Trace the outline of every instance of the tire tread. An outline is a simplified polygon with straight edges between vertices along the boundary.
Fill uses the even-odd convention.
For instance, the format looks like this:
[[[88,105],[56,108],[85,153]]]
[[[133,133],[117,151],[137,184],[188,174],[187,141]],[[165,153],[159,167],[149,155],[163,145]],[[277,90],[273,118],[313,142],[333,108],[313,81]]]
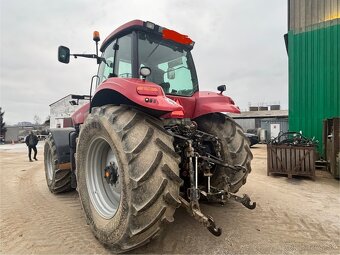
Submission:
[[[97,110],[92,112],[85,122],[84,130],[94,122],[99,120],[110,123],[111,129],[117,134],[120,141],[126,157],[131,188],[129,189],[131,199],[129,203],[130,211],[126,216],[129,223],[126,230],[117,242],[111,244],[107,238],[102,238],[102,233],[96,232],[96,226],[91,227],[96,237],[113,251],[118,252],[125,252],[136,248],[145,244],[157,236],[166,223],[173,221],[173,215],[175,210],[179,205],[179,187],[182,183],[182,179],[179,176],[179,166],[180,156],[174,151],[173,144],[173,139],[164,129],[161,121],[138,111],[133,108],[125,106],[112,106],[106,107],[105,111]],[[90,224],[94,224],[90,218]]]
[[[44,157],[46,161],[46,156],[47,150],[51,150],[52,154],[52,160],[54,168],[53,170],[54,172],[52,179],[52,182],[49,182],[47,175],[47,165],[46,167],[47,162],[45,162],[45,172],[47,184],[50,191],[55,194],[69,191],[74,189],[71,186],[71,169],[62,169],[62,170],[57,168],[58,164],[57,149],[54,139],[52,135],[49,135],[46,139],[44,149]]]

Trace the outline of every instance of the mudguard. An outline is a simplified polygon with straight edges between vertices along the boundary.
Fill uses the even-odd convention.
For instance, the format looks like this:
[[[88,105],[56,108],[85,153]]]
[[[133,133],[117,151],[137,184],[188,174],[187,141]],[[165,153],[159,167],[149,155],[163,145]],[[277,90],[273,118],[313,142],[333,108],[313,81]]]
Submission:
[[[203,115],[211,113],[220,112],[240,113],[240,109],[235,105],[233,100],[229,97],[219,93],[202,91],[203,92],[197,92],[195,95],[196,101],[195,110],[191,118],[196,118]]]
[[[50,134],[51,134],[55,143],[57,151],[58,163],[59,164],[69,163],[71,161],[70,158],[70,150],[69,137],[70,133],[75,131],[75,129],[73,128],[55,128],[57,129],[52,129],[50,130]]]
[[[194,119],[200,116],[205,115],[211,113],[221,112],[240,113],[240,109],[235,105],[233,100],[229,97],[219,93],[213,92],[203,91],[199,91],[195,93],[190,97],[184,97],[168,95],[172,100],[183,106],[184,110],[184,118]],[[167,114],[161,117],[167,118],[171,118],[171,114]]]
[[[85,120],[89,113],[90,103],[87,103],[82,106],[74,113],[73,113],[71,117],[74,125],[76,125],[84,123]]]
[[[182,106],[178,104],[170,99],[166,97],[162,87],[154,83],[142,80],[143,79],[127,78],[110,78],[101,84],[97,89],[93,98],[92,103],[92,107],[95,107],[108,104],[129,104],[137,106],[143,109],[148,109],[154,113],[159,112],[159,115],[169,112],[183,110]]]
[[[116,78],[110,78],[103,82],[96,90],[91,103],[91,107],[98,107],[111,104],[118,105],[124,104],[125,105],[130,105],[155,117],[159,117],[167,113],[176,112],[183,113],[183,107],[174,101],[167,97],[166,97],[162,87],[154,83],[134,78]],[[83,123],[89,111],[89,104],[86,104],[73,114],[72,118],[75,125]],[[179,118],[184,117],[179,114]]]

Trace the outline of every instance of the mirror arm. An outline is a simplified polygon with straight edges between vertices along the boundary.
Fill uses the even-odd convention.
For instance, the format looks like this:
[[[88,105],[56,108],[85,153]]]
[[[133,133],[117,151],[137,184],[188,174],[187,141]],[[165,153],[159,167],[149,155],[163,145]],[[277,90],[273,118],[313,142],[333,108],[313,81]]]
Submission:
[[[74,58],[81,57],[88,58],[92,58],[99,59],[101,58],[97,56],[99,55],[93,54],[70,54],[70,56],[74,56]]]

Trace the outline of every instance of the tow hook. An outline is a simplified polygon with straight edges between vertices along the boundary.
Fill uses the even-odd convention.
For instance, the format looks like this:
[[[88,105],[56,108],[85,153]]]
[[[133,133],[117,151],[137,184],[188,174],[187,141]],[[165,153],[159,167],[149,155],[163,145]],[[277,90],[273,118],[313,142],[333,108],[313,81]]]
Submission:
[[[216,224],[212,217],[208,215],[203,214],[198,205],[194,206],[192,206],[194,205],[181,197],[179,197],[181,204],[187,211],[190,215],[194,217],[195,221],[196,220],[206,227],[212,234],[216,236],[220,236],[222,233],[222,229],[216,226]]]
[[[251,210],[255,209],[256,207],[256,202],[251,202],[251,201],[250,197],[246,194],[243,195],[243,197],[238,196],[234,194],[229,193],[230,198],[234,199],[235,201],[240,203],[246,207],[247,208]]]
[[[216,236],[220,236],[222,233],[222,229],[218,227],[217,227],[212,217],[210,216],[208,216],[208,221],[210,225],[210,226],[207,227],[207,228],[212,234]]]
[[[109,185],[116,185],[118,180],[119,175],[118,174],[118,168],[115,163],[116,162],[110,162],[110,165],[105,167],[104,172],[104,177]]]

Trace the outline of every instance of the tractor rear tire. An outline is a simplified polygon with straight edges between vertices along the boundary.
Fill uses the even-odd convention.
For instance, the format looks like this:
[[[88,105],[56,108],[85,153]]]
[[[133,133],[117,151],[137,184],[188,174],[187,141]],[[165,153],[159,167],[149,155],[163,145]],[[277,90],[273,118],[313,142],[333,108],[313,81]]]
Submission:
[[[179,176],[179,165],[180,157],[175,152],[173,146],[173,137],[166,133],[160,120],[156,119],[127,106],[107,106],[94,108],[81,127],[78,140],[76,158],[78,191],[87,222],[98,240],[113,251],[119,253],[129,251],[145,244],[158,235],[166,222],[172,222],[175,209],[180,206],[179,191],[182,180]],[[113,173],[114,179],[106,176],[108,169]]]
[[[220,113],[215,113],[202,116],[195,120],[198,125],[198,129],[215,136],[219,138],[221,142],[221,156],[223,160],[228,162],[231,165],[240,165],[247,169],[246,171],[240,170],[236,173],[233,173],[228,169],[221,167],[217,167],[215,172],[211,178],[211,185],[222,190],[226,188],[226,177],[230,182],[230,186],[229,188],[230,192],[234,193],[238,192],[239,188],[246,183],[247,176],[251,171],[251,161],[253,157],[250,147],[250,143],[248,139],[244,134],[242,129],[232,118]]]
[[[61,166],[58,161],[57,152],[57,148],[53,137],[51,135],[45,140],[44,151],[44,161],[45,173],[48,189],[53,193],[60,193],[72,190],[71,183],[71,169],[61,169]]]

